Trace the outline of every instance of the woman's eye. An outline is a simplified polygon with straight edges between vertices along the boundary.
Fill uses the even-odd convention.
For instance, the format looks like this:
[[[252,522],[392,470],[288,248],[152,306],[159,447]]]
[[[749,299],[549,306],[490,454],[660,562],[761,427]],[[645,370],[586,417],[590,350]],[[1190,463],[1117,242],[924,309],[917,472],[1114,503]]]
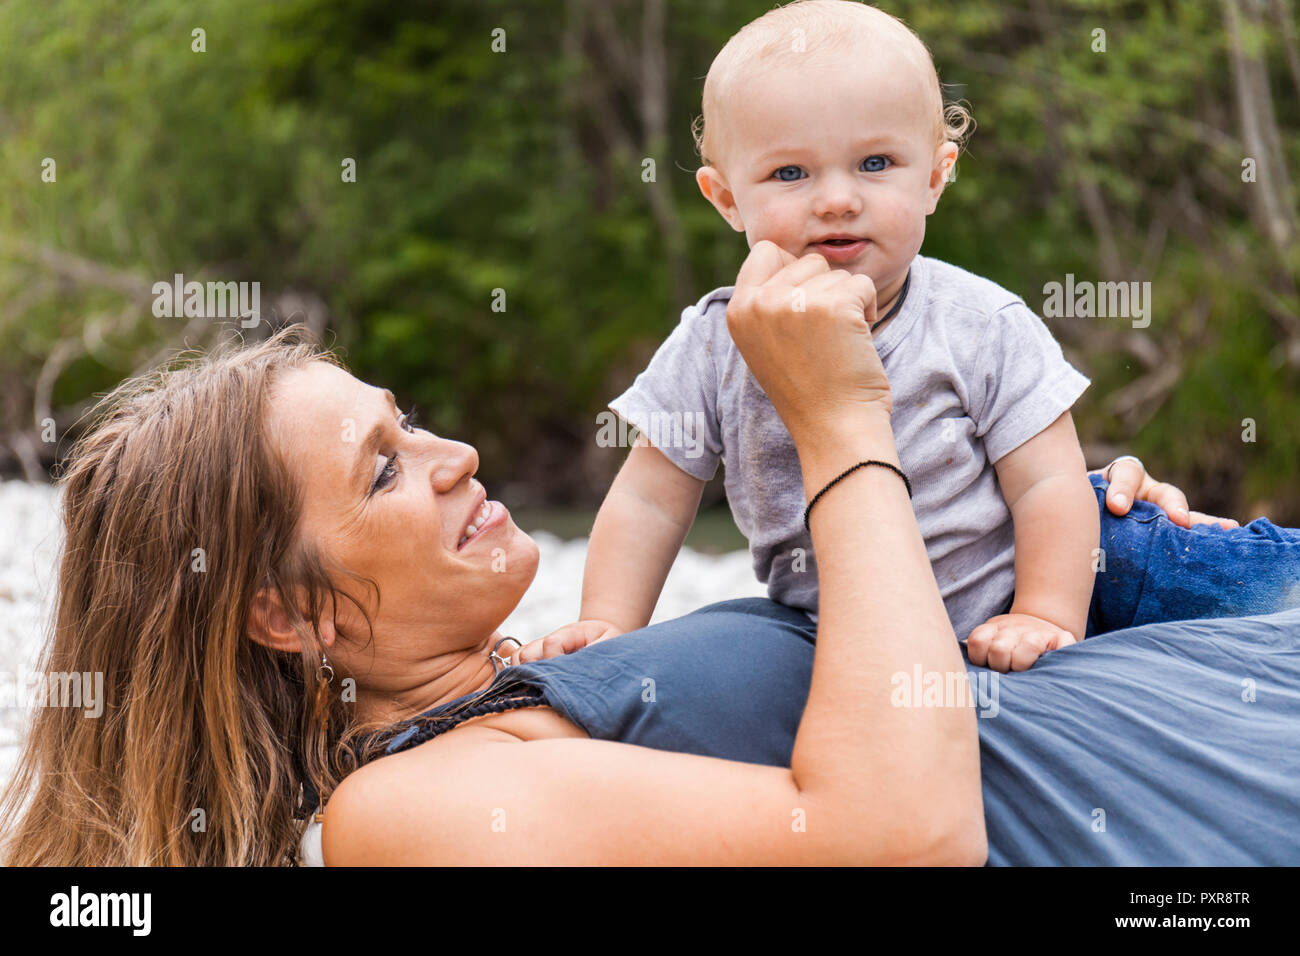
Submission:
[[[377,476],[371,489],[372,493],[379,491],[391,484],[396,477],[398,472],[397,465],[398,456],[395,454],[386,459],[384,467]]]
[[[371,489],[372,494],[381,490],[391,484],[399,474],[398,461],[398,454],[394,453],[391,457],[386,457],[384,466],[377,475]],[[398,417],[398,426],[406,432],[413,432],[417,431],[416,418],[416,411],[414,406],[411,411]]]
[[[877,172],[884,171],[888,166],[892,165],[892,161],[888,157],[881,155],[873,155],[864,159],[862,163],[862,170],[869,172]]]
[[[804,178],[804,172],[800,167],[791,165],[781,167],[774,172],[774,177],[782,181],[792,182]]]

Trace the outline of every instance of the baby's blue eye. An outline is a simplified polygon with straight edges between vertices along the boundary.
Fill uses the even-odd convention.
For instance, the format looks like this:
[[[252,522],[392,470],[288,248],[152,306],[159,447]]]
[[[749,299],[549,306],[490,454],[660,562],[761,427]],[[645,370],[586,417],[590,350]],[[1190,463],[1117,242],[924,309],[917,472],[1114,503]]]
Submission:
[[[864,159],[861,165],[863,170],[869,172],[878,172],[883,171],[891,165],[891,161],[888,157],[881,155],[872,155]]]
[[[793,165],[781,167],[775,171],[774,176],[783,181],[791,182],[804,178],[805,174],[801,168]]]

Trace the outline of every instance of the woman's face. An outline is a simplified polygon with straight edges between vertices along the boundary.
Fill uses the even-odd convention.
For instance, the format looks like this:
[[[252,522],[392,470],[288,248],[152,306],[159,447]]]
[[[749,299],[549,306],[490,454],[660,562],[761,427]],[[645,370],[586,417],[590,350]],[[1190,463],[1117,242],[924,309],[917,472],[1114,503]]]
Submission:
[[[278,380],[270,404],[270,434],[304,490],[300,535],[342,566],[377,583],[380,593],[377,606],[373,591],[348,581],[335,581],[367,606],[374,626],[375,643],[337,642],[328,655],[373,690],[399,692],[421,678],[420,670],[444,668],[454,653],[483,644],[513,609],[533,579],[538,563],[537,545],[515,525],[503,505],[490,499],[474,476],[479,464],[475,448],[405,425],[389,391],[372,387],[328,363],[313,363]],[[364,620],[346,600],[338,605],[338,624],[345,635],[365,638]]]

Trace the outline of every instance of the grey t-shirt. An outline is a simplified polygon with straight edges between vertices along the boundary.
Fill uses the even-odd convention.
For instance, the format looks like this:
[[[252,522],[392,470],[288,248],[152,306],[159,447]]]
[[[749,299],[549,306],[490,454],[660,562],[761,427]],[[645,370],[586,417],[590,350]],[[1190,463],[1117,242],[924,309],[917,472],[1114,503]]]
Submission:
[[[914,510],[950,620],[959,639],[1006,607],[1014,591],[1014,540],[1011,516],[991,464],[1043,430],[1073,404],[1090,382],[1068,363],[1044,323],[1013,293],[951,264],[919,255],[912,264],[909,292],[900,311],[875,335],[875,344],[892,389],[891,424],[902,468],[912,481]],[[680,322],[630,388],[608,405],[688,474],[707,481],[724,464],[726,493],[737,525],[749,541],[755,572],[774,600],[817,616],[818,580],[811,540],[802,524],[806,499],[794,441],[729,336],[725,312],[733,288],[724,286],[684,310]]]

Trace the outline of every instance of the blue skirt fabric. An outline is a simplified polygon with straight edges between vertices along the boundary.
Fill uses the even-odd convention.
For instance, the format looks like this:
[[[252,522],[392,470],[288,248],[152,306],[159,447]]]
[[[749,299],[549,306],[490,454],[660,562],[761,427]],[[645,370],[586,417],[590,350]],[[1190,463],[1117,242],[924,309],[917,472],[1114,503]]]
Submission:
[[[977,709],[989,861],[992,865],[1211,865],[1300,864],[1300,608],[1266,616],[1152,624],[1103,635],[1043,656],[1029,671],[1001,674],[968,664],[969,704]],[[788,767],[810,683],[816,631],[804,614],[765,599],[726,601],[568,655],[509,668],[499,679],[501,686],[522,683],[540,687],[549,704],[592,736],[668,750]],[[902,705],[926,702],[901,677]]]
[[[898,705],[976,707],[991,865],[1211,865],[1300,864],[1300,541],[1295,532],[1259,522],[1239,529],[1181,529],[1140,503],[1123,519],[1101,508],[1105,571],[1099,568],[1089,629],[1109,631],[1044,656],[1030,670],[1002,675],[967,663],[967,672],[930,683],[927,675],[894,675]],[[816,631],[806,614],[762,598],[722,602],[571,654],[508,668],[492,684],[490,695],[523,685],[539,689],[549,704],[594,738],[787,767],[810,686]],[[1241,617],[1217,617],[1223,606],[1270,611]],[[1205,602],[1219,589],[1223,603]],[[1106,485],[1095,479],[1100,503]]]
[[[1300,864],[1300,608],[1264,616],[1152,624],[1106,634],[1044,656],[1028,671],[996,676],[995,706],[980,709],[981,770],[991,864],[1215,865]]]

